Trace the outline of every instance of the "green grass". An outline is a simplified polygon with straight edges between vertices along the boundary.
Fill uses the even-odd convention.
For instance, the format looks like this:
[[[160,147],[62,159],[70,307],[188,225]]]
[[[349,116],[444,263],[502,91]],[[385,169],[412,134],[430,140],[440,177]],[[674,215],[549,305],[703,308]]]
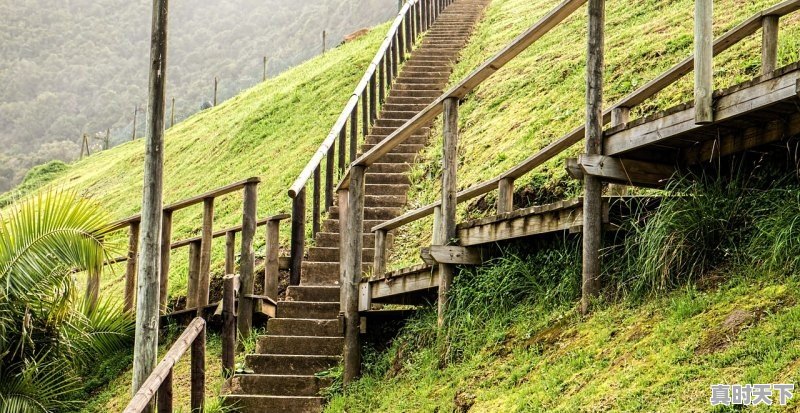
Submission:
[[[584,118],[586,11],[585,6],[501,69],[464,99],[459,111],[459,167],[457,175],[459,189],[465,188],[495,177],[581,124]],[[607,2],[605,86],[604,100],[607,107],[693,53],[693,0],[656,1],[652,0],[635,2],[614,0]],[[457,82],[557,5],[557,0],[493,0],[451,77],[451,83]],[[563,159],[578,155],[583,146],[578,144],[517,181],[517,192],[526,191],[528,204],[540,204],[580,194],[580,184],[567,178]],[[760,71],[760,31],[715,58],[715,88],[724,88],[755,77]],[[441,171],[441,129],[437,122],[431,146],[423,152],[423,161],[412,171],[411,209],[438,200]],[[430,239],[431,219],[403,226],[397,235],[391,268],[396,268],[419,262],[419,246]],[[766,7],[776,4],[778,0],[717,0],[714,9],[714,33],[719,35]],[[691,74],[644,103],[632,112],[632,119],[691,100],[693,79]],[[779,64],[784,65],[797,60],[800,35],[799,15],[795,13],[781,20],[779,42]],[[493,212],[495,192],[460,206],[459,220]]]
[[[345,44],[244,92],[220,105],[192,117],[168,130],[165,142],[164,203],[175,202],[251,176],[260,177],[258,212],[260,217],[290,211],[290,200],[286,194],[288,188],[327,134],[382,40],[388,26],[383,24],[361,39]],[[42,187],[72,188],[100,202],[118,219],[140,212],[144,142],[140,139],[103,152],[98,153],[47,175],[47,179],[41,179],[41,174],[1,200],[9,201]],[[235,193],[219,199],[215,206],[215,229],[241,224],[241,193]],[[173,240],[199,235],[202,221],[201,205],[175,213],[173,225]],[[185,294],[187,252],[186,248],[173,252],[170,290],[172,295]],[[103,294],[122,295],[124,267],[119,265],[105,275],[102,285]],[[213,273],[222,273],[223,242],[216,242]],[[257,249],[264,244],[264,233],[259,229],[255,243]],[[282,229],[284,241],[288,238],[288,224],[284,223]]]

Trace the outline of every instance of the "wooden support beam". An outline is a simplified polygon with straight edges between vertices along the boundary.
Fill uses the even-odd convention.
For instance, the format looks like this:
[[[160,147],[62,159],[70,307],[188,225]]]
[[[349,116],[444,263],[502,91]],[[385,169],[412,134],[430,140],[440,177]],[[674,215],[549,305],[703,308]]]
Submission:
[[[341,226],[345,242],[340,244],[340,248],[346,251],[345,260],[340,267],[342,272],[342,289],[344,294],[343,309],[345,328],[345,335],[343,356],[344,364],[343,382],[347,385],[351,383],[360,375],[361,361],[360,333],[358,307],[359,285],[362,275],[363,228],[364,214],[364,182],[366,167],[356,165],[351,168],[351,184],[348,191],[348,200],[346,226]]]
[[[565,168],[569,176],[574,179],[583,180],[584,176],[583,171],[578,162],[578,158],[566,158],[565,161]]]
[[[225,274],[235,274],[235,247],[236,231],[226,231],[225,254]]]
[[[190,387],[190,411],[195,412],[204,412],[206,369],[206,328],[204,324],[202,329],[194,340],[191,347]]]
[[[159,300],[161,313],[165,313],[168,299],[170,260],[171,251],[170,246],[171,242],[172,222],[172,211],[168,210],[164,210],[162,215],[161,238],[160,248],[161,252],[160,263],[160,290]]]
[[[373,270],[373,277],[381,277],[385,274],[387,257],[387,247],[386,242],[387,234],[387,230],[379,230],[375,232],[374,256],[373,263],[374,261]]]
[[[129,312],[133,311],[135,303],[135,294],[138,250],[139,234],[139,221],[134,221],[130,223],[129,234],[128,251],[126,267],[125,280],[124,307],[124,311]]]
[[[605,0],[589,0],[588,13],[587,83],[586,100],[586,126],[585,153],[592,155],[600,154],[603,147],[602,143],[603,135],[603,119],[602,106],[603,102],[604,38]],[[584,175],[584,181],[582,255],[583,264],[582,273],[582,291],[581,310],[585,315],[589,310],[590,300],[599,292],[600,258],[600,250],[602,246],[602,219],[601,215],[602,195],[602,184],[599,178],[589,175]]]
[[[312,186],[313,190],[312,195],[312,239],[319,232],[321,224],[321,212],[320,208],[321,198],[321,172],[319,164],[314,170]]]
[[[611,110],[611,126],[613,127],[624,124],[629,122],[630,114],[630,108],[626,107],[617,107]]]
[[[606,156],[582,154],[578,159],[582,174],[594,176],[606,181],[644,187],[663,187],[668,179],[672,177],[676,171],[675,167],[669,165],[652,163]]]
[[[244,298],[246,295],[253,294],[254,290],[254,283],[255,257],[253,243],[256,229],[257,201],[257,184],[252,183],[245,186],[244,193],[241,242],[240,263],[240,294],[238,316],[238,327],[239,335],[244,339],[249,338],[252,327],[253,308],[254,304],[252,299]]]
[[[364,282],[359,285],[359,312],[369,311],[371,308],[371,291],[370,286],[368,282]]]
[[[694,28],[695,58],[694,62],[695,84],[694,90],[695,110],[695,124],[708,124],[714,121],[713,104],[713,6],[713,0],[695,0],[695,21]]]
[[[200,257],[200,267],[198,279],[198,292],[197,305],[201,307],[209,304],[210,277],[211,257],[211,252],[213,240],[214,201],[214,198],[206,198],[203,202],[203,218]]]
[[[231,376],[234,372],[235,367],[236,337],[235,292],[235,275],[229,274],[223,278],[223,284],[222,317],[223,321],[222,344],[222,357],[223,375],[227,378]]]
[[[295,286],[300,284],[301,270],[303,259],[305,252],[305,234],[306,190],[304,187],[292,201],[291,236],[291,242],[290,251],[291,257],[290,280],[289,284]]]
[[[779,16],[775,15],[767,15],[762,18],[762,45],[761,49],[762,69],[762,74],[770,73],[777,68],[778,48]]]
[[[498,184],[497,208],[497,213],[500,214],[511,212],[514,208],[513,204],[514,186],[514,180],[511,178],[505,178],[500,180]]]
[[[279,255],[280,246],[279,241],[279,229],[280,221],[270,221],[267,223],[266,236],[266,256],[264,280],[264,294],[274,300],[278,301],[279,278],[280,274]]]
[[[471,248],[459,246],[432,245],[429,247],[421,249],[421,257],[424,262],[429,265],[442,264],[465,265],[480,265],[483,261],[481,251],[476,248]]]
[[[201,241],[196,241],[189,244],[189,248],[188,252],[189,256],[188,260],[187,297],[186,307],[190,309],[198,307],[198,293],[200,281],[200,271]]]
[[[441,203],[442,215],[442,231],[443,235],[442,244],[447,246],[456,236],[456,223],[457,189],[456,173],[458,164],[457,154],[458,142],[458,106],[459,102],[457,98],[449,98],[444,101],[443,115],[443,131],[442,188],[442,199]],[[444,318],[447,308],[448,292],[453,280],[455,269],[451,264],[440,264],[439,269],[438,320],[439,327],[444,323]]]

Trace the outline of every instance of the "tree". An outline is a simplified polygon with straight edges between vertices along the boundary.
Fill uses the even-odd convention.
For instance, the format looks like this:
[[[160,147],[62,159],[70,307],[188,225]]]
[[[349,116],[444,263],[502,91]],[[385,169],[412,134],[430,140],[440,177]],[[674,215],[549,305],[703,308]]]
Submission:
[[[102,236],[111,220],[95,204],[72,193],[45,193],[21,202],[0,219],[0,334],[0,412],[33,412],[72,411],[81,405],[82,384],[80,378],[98,359],[115,353],[130,346],[134,323],[130,317],[122,312],[121,306],[110,301],[103,301],[95,306],[88,305],[77,292],[74,277],[75,272],[101,267],[113,246],[104,241]]]

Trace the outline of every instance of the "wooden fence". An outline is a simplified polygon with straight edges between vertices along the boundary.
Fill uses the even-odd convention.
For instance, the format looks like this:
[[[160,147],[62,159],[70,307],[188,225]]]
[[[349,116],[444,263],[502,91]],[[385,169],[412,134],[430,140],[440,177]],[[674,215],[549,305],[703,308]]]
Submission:
[[[398,76],[399,68],[413,48],[420,34],[426,32],[440,14],[454,0],[408,0],[402,6],[370,64],[329,133],[311,159],[288,190],[289,196],[292,200],[291,261],[290,266],[291,273],[290,284],[298,286],[305,247],[306,233],[306,212],[307,208],[306,189],[310,179],[312,184],[311,229],[312,238],[320,231],[322,209],[326,211],[334,204],[334,178],[343,176],[348,162],[356,159],[360,136],[365,139],[376,118],[394,79]],[[325,159],[324,200],[322,192],[322,165]],[[361,114],[359,120],[359,102],[361,107]]]
[[[490,180],[456,193],[456,181],[458,133],[457,128],[458,102],[485,80],[584,5],[588,0],[565,0],[525,32],[381,142],[353,162],[336,189],[339,197],[340,219],[347,221],[347,230],[341,231],[341,244],[346,254],[342,263],[343,279],[354,282],[343,282],[342,286],[351,286],[353,291],[343,291],[345,318],[358,318],[357,312],[346,310],[358,307],[358,282],[362,276],[361,261],[364,197],[364,176],[367,168],[409,138],[419,129],[443,113],[444,157],[441,201],[409,212],[399,217],[372,228],[375,234],[374,276],[382,276],[386,268],[386,242],[388,231],[435,213],[433,231],[435,243],[445,244],[453,237],[455,230],[455,208],[457,204],[497,189],[497,213],[513,211],[514,181],[581,141],[587,131],[586,125],[577,127],[565,136],[553,142],[509,170]],[[762,57],[763,72],[775,71],[777,52],[778,18],[800,9],[800,0],[788,0],[764,10],[730,30],[714,41],[709,59],[763,28]],[[597,106],[597,111],[600,115],[593,127],[599,128],[610,121],[614,126],[626,123],[631,109],[692,71],[695,64],[694,56],[690,56],[667,71],[638,89],[607,110],[601,112],[599,99],[587,100],[587,107]],[[593,0],[590,5],[590,20],[596,29],[592,41],[602,43],[602,13],[596,14],[604,6],[602,1]],[[439,266],[439,291],[440,317],[449,283],[452,278],[452,268],[445,264]],[[357,347],[357,329],[350,329],[347,322],[345,332],[347,342],[353,341]],[[345,353],[345,371],[353,360]],[[593,86],[602,91],[602,75],[598,84]],[[587,259],[584,253],[584,271],[586,271]],[[591,242],[584,232],[584,243]],[[602,74],[602,55],[598,63]],[[587,218],[585,213],[584,218],[600,220],[600,216]]]

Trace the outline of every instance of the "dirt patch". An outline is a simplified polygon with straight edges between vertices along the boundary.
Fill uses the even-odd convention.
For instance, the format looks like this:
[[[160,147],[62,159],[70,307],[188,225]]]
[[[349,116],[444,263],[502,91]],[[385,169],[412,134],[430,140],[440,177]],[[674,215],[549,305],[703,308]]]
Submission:
[[[524,343],[526,348],[535,347],[541,348],[543,350],[547,350],[558,347],[562,343],[575,337],[578,333],[573,329],[569,329],[568,323],[561,321],[552,326],[551,326],[540,331]]]
[[[454,399],[455,408],[454,411],[458,413],[467,413],[471,408],[474,404],[476,400],[476,396],[473,394],[464,390],[460,390],[456,392]]]
[[[741,331],[758,323],[767,313],[762,309],[759,308],[754,310],[735,309],[729,313],[723,321],[719,325],[715,326],[708,331],[700,344],[695,351],[696,354],[701,355],[712,354],[723,350],[729,346],[736,338]]]

